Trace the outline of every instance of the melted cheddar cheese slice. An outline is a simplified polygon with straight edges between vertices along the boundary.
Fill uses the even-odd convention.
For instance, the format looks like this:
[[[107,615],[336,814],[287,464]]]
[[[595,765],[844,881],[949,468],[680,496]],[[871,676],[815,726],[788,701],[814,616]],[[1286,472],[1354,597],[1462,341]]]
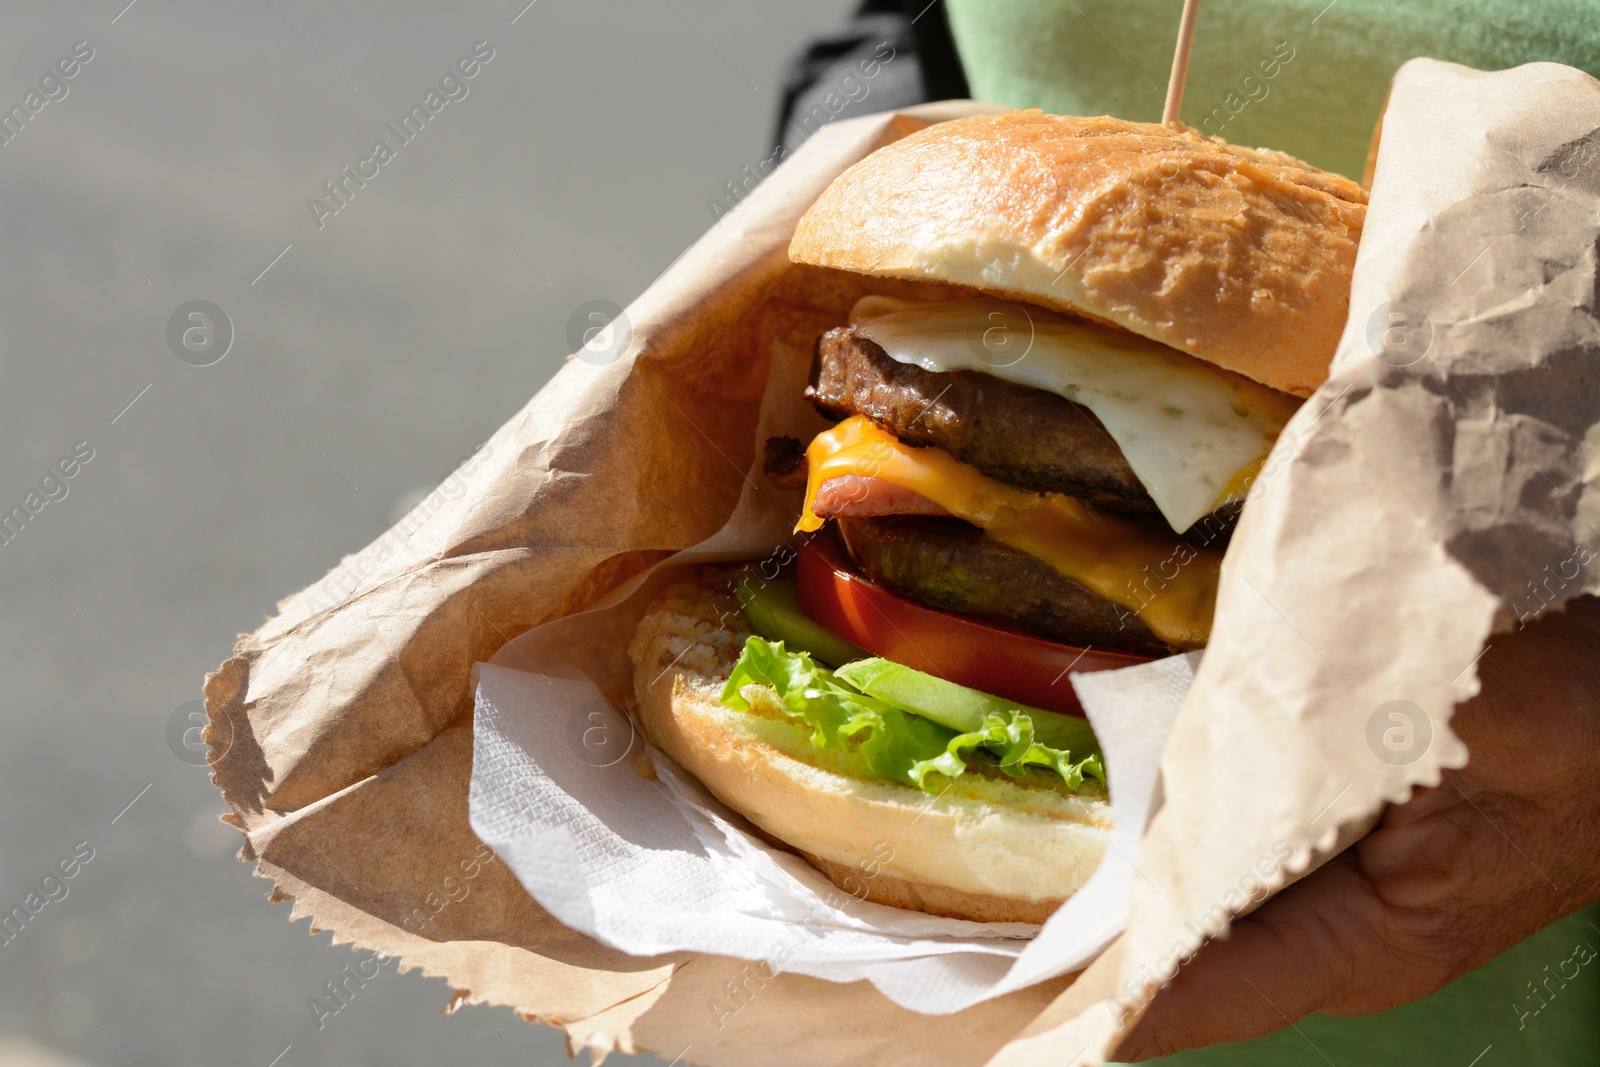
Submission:
[[[1000,483],[939,449],[909,447],[862,416],[855,416],[818,435],[807,448],[808,476],[805,504],[796,532],[816,531],[824,522],[812,509],[820,485],[830,478],[853,475],[878,478],[918,493],[1006,545],[1036,557],[1063,575],[1137,616],[1157,637],[1178,648],[1202,647],[1210,632],[1222,553],[1196,547],[1150,525],[1093,510],[1073,498],[1058,493],[1034,493]]]

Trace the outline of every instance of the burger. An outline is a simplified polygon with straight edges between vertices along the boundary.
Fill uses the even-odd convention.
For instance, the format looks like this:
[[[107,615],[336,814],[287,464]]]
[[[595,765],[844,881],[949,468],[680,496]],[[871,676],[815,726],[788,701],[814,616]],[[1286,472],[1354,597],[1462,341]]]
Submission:
[[[638,717],[649,739],[769,839],[801,854],[843,889],[879,903],[979,921],[1042,922],[1091,875],[1108,843],[1110,774],[1070,683],[1074,673],[1126,666],[1206,645],[1225,548],[1246,493],[1296,406],[1324,380],[1344,320],[1366,198],[1357,184],[1275,151],[1237,147],[1186,128],[1026,111],[941,122],[876,150],[837,178],[800,220],[788,251],[792,262],[857,276],[862,296],[844,321],[819,336],[806,399],[833,424],[810,440],[766,441],[767,476],[804,490],[794,546],[733,576],[701,572],[668,588],[650,605],[631,644]],[[942,298],[907,301],[908,281]]]

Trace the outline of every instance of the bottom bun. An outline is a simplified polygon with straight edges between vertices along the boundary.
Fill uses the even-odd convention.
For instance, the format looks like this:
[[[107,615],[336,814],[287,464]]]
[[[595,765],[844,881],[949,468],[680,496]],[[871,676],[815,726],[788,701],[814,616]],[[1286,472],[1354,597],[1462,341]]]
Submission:
[[[756,703],[748,713],[722,706],[719,695],[750,631],[735,599],[716,591],[726,574],[671,586],[651,604],[630,646],[640,722],[650,740],[766,835],[795,849],[847,893],[883,904],[976,921],[1041,922],[1092,875],[1106,848],[1112,810],[1103,791],[1070,795],[1053,787],[1043,771],[1021,779],[970,771],[933,795],[899,783],[850,778],[804,760],[809,730]]]
[[[869,877],[858,867],[833,862],[802,851],[805,859],[826,875],[840,888],[858,897],[881,904],[943,916],[983,922],[1016,922],[1042,925],[1060,904],[1062,900],[1050,899],[1038,901],[1002,896],[992,893],[973,893],[941,885],[907,880],[879,871]]]

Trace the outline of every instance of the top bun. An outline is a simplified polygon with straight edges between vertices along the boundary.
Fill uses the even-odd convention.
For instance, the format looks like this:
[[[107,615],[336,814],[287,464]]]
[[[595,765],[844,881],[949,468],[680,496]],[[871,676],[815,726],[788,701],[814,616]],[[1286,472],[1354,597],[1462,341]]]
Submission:
[[[1351,274],[1366,209],[1366,193],[1354,182],[1275,151],[1237,147],[1182,127],[1028,112],[966,117],[933,125],[875,151],[834,180],[799,223],[789,250],[793,261],[872,275],[956,284],[1117,325],[1288,393],[1307,396],[1324,380],[1347,314]]]

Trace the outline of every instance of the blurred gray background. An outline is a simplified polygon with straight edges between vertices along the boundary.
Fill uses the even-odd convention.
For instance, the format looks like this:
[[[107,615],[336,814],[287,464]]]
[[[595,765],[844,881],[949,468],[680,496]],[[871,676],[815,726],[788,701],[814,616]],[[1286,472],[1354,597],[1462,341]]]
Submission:
[[[443,982],[385,971],[320,1031],[307,1002],[357,956],[306,932],[234,856],[238,835],[217,823],[222,800],[167,734],[176,709],[198,697],[201,679],[285,597],[382,532],[532,395],[565,359],[568,316],[592,299],[625,305],[709,225],[726,182],[768,157],[783,59],[807,36],[837,21],[848,2],[502,0],[434,6],[262,0],[225,4],[101,0],[0,6],[0,108],[25,107],[0,150],[0,513],[22,506],[28,521],[0,547],[0,913],[20,905],[81,841],[94,851],[70,880],[49,882],[38,914],[0,948],[0,1065],[556,1064],[567,1059],[559,1035],[497,1011],[436,1015],[450,994]],[[320,229],[306,203],[356,160],[480,40],[494,52],[467,88]],[[168,317],[195,298],[219,305],[233,325],[232,347],[214,364],[221,331],[184,363],[168,345]],[[94,53],[69,79],[41,81],[82,40]]]

